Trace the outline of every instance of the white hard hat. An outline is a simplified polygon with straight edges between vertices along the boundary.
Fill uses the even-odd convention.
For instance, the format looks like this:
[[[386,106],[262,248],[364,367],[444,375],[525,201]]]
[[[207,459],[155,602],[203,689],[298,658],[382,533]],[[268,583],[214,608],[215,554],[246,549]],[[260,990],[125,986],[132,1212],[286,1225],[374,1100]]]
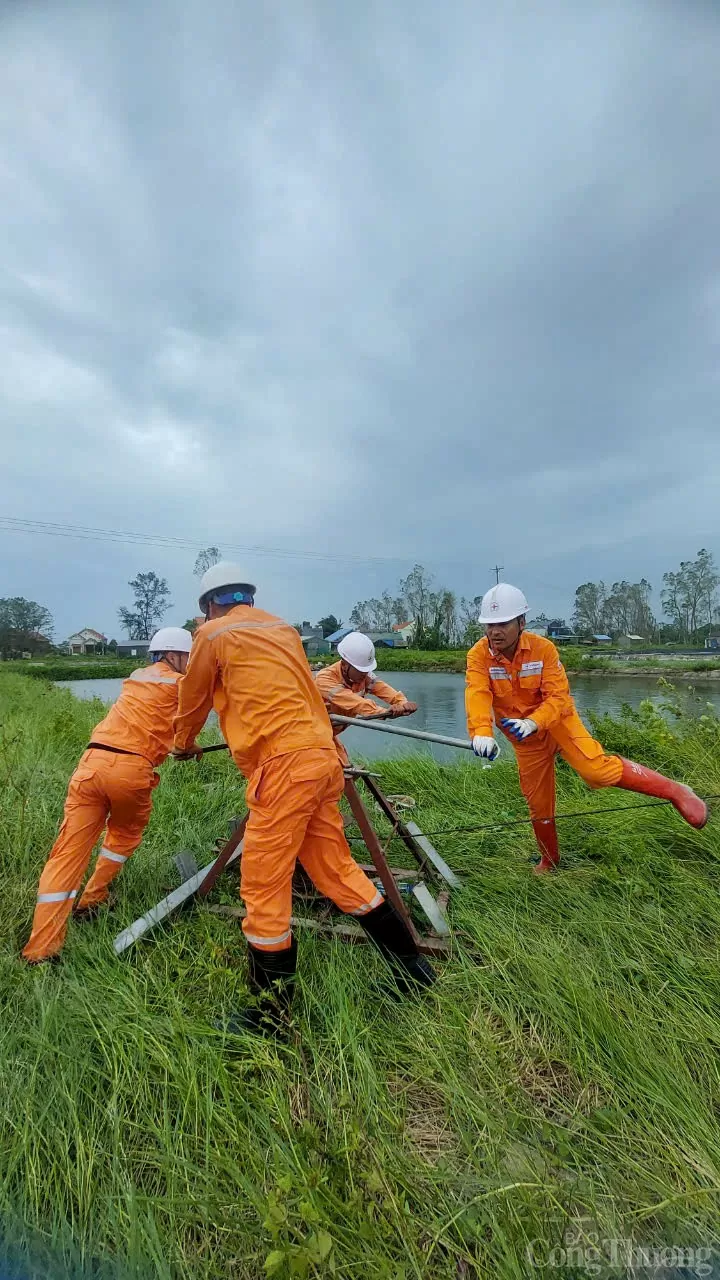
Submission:
[[[526,614],[529,608],[525,595],[517,588],[507,583],[499,583],[488,591],[483,597],[478,621],[483,624],[502,623],[508,622]]]
[[[374,671],[377,666],[374,644],[370,638],[361,632],[355,631],[349,633],[338,643],[337,650],[342,659],[357,670],[366,673]]]
[[[248,582],[243,569],[239,566],[231,562],[221,561],[208,569],[203,575],[200,582],[199,608],[204,611],[210,596],[226,589],[228,593],[234,590],[253,597],[257,588]]]
[[[190,652],[192,644],[192,635],[188,630],[178,627],[165,627],[158,630],[153,636],[149,645],[149,652]]]

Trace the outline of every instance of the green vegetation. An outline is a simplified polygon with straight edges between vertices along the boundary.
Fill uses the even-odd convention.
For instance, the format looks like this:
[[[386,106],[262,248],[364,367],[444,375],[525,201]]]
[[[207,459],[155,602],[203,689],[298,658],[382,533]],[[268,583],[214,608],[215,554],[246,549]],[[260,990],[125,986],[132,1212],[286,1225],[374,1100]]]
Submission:
[[[46,681],[67,681],[122,678],[146,663],[143,658],[79,657],[54,657],[43,660],[29,661],[7,661],[0,669],[0,675],[10,673],[23,675]]]
[[[617,655],[577,647],[563,646],[560,653],[568,673],[580,674],[627,675],[631,674],[688,676],[720,670],[720,657],[636,657],[631,654]],[[20,674],[47,681],[63,681],[123,678],[145,662],[143,658],[77,657],[55,657],[42,660],[5,662],[0,672]],[[377,648],[378,666],[384,672],[448,672],[465,674],[467,649],[426,650]],[[314,656],[309,659],[311,666],[328,665],[338,661],[337,653]]]
[[[607,808],[606,817],[562,823],[564,872],[540,883],[528,873],[532,842],[527,825],[434,838],[465,884],[450,900],[455,947],[433,992],[414,1001],[392,1002],[381,983],[382,965],[373,953],[301,934],[296,1036],[286,1048],[245,1039],[225,1045],[212,1020],[246,998],[244,948],[235,922],[196,909],[122,961],[113,956],[112,936],[177,883],[171,853],[187,847],[203,858],[242,804],[242,789],[230,760],[221,753],[192,766],[167,763],[144,846],[123,872],[114,916],[71,930],[61,966],[28,970],[16,958],[29,927],[38,875],[61,813],[67,779],[103,707],[1,670],[0,678],[0,844],[4,885],[0,988],[4,1016],[0,1055],[0,1207],[8,1239],[26,1232],[34,1276],[61,1276],[59,1256],[106,1280],[329,1275],[450,1280],[463,1274],[526,1278],[530,1241],[539,1260],[572,1235],[708,1246],[720,1243],[720,1104],[717,941],[720,930],[718,820],[695,834],[667,807],[633,810],[636,799],[618,791],[591,795],[563,766],[559,772],[560,810]],[[378,764],[387,791],[413,794],[424,830],[508,821],[524,813],[512,763],[483,770],[472,760],[450,767],[416,756]],[[668,723],[649,707],[599,726],[607,746],[686,779],[704,793],[720,793],[720,723],[712,716]],[[231,899],[230,879],[216,896]]]
[[[465,672],[467,649],[449,649],[434,651],[414,649],[392,649],[378,646],[376,653],[379,668],[384,672],[398,671]],[[312,665],[320,664],[327,665],[338,661],[337,653],[310,659]]]
[[[720,658],[686,658],[676,657],[666,658],[662,656],[643,658],[635,657],[631,654],[616,655],[592,649],[572,646],[560,646],[561,659],[569,673],[588,674],[597,673],[609,675],[645,674],[682,675],[720,670]],[[377,648],[378,668],[384,672],[408,671],[448,672],[465,673],[467,649],[450,649],[435,651]],[[312,665],[337,662],[337,654],[311,658]]]

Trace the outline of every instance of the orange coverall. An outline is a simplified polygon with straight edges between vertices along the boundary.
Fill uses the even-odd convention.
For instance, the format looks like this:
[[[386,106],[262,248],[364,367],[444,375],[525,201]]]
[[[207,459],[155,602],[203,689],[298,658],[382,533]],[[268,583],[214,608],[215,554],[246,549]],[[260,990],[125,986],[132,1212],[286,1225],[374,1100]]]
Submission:
[[[487,638],[481,639],[468,653],[466,683],[466,710],[470,736],[493,736],[493,715],[498,726],[503,718],[531,718],[538,726],[538,732],[518,744],[506,733],[517,756],[520,785],[533,820],[546,821],[555,816],[555,757],[559,754],[593,789],[616,785],[622,776],[623,766],[620,757],[605,754],[603,747],[594,739],[577,714],[566,675],[555,646],[543,637],[523,631],[513,661],[492,653]]]
[[[81,909],[107,900],[108,886],[140,843],[151,812],[153,791],[160,779],[153,769],[163,761],[171,750],[180,676],[163,660],[149,667],[139,669],[124,681],[120,697],[92,734],[92,746],[85,751],[69,783],[62,825],[40,879],[31,935],[21,955],[31,963],[46,959],[62,950],[71,911],[96,842],[107,823],[106,836],[93,873],[77,906]]]
[[[406,702],[405,695],[369,673],[359,682],[347,684],[342,677],[342,661],[321,669],[314,677],[329,713],[358,717],[373,717],[382,710],[368,695],[378,698],[390,706],[398,706]],[[332,725],[337,750],[343,766],[350,764],[347,752],[338,737],[347,726]]]
[[[246,605],[237,605],[225,615],[205,623],[195,632],[191,655],[181,689],[175,729],[175,750],[182,752],[191,747],[213,705],[238,769],[249,779],[246,798],[249,811],[241,864],[241,893],[247,910],[242,929],[251,946],[267,951],[280,951],[291,947],[292,876],[297,858],[321,892],[349,914],[364,915],[384,900],[350,855],[338,806],[345,784],[323,700],[313,679],[297,631],[280,618]]]

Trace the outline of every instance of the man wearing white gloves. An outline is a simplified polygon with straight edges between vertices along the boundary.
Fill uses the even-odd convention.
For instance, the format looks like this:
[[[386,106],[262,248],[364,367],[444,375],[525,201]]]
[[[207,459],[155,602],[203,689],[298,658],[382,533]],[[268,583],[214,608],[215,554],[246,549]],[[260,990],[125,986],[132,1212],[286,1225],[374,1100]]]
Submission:
[[[593,788],[615,786],[669,800],[690,825],[700,829],[707,820],[707,805],[688,787],[619,756],[607,755],[600,743],[593,738],[578,715],[556,647],[549,640],[524,630],[528,603],[520,589],[501,582],[484,595],[479,620],[486,628],[486,635],[468,653],[466,680],[466,707],[469,733],[475,753],[492,761],[500,750],[493,734],[493,719],[514,747],[519,767],[520,786],[527,801],[541,857],[535,873],[550,871],[560,862],[555,818],[555,758],[558,754]]]

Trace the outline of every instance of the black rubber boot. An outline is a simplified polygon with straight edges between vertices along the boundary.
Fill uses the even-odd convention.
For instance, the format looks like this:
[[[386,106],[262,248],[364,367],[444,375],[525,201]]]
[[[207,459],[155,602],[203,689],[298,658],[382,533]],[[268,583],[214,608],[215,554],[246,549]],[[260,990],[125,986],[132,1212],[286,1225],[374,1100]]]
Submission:
[[[358,921],[392,968],[398,988],[405,994],[430,986],[436,981],[436,974],[427,959],[421,955],[406,925],[390,902],[385,900],[381,905],[364,916],[358,917]]]
[[[248,944],[250,991],[258,1002],[251,1007],[231,1016],[220,1028],[232,1035],[240,1035],[247,1032],[265,1035],[280,1035],[287,1031],[297,964],[297,942],[293,939],[290,948],[277,952],[268,952]]]

